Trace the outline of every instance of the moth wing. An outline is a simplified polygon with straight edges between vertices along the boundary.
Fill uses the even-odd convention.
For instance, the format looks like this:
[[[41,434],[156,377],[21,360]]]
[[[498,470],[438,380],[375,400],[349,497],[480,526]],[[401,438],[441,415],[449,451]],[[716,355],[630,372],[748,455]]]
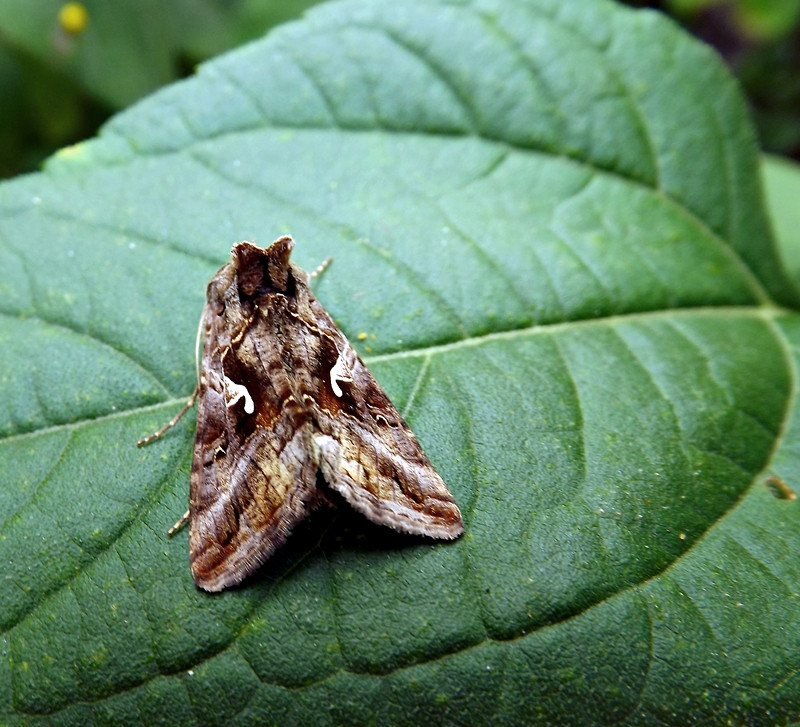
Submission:
[[[456,502],[402,417],[341,332],[315,299],[312,303],[321,327],[321,340],[316,376],[305,385],[316,388],[305,400],[311,409],[316,429],[314,442],[320,469],[327,484],[342,495],[350,505],[374,522],[408,533],[453,540],[463,532],[463,522]]]
[[[195,582],[208,591],[218,591],[240,581],[255,570],[282,544],[293,527],[307,515],[318,499],[313,443],[313,429],[304,411],[290,399],[281,406],[274,391],[264,392],[264,382],[269,380],[261,362],[270,362],[269,352],[254,350],[271,340],[258,329],[267,323],[256,321],[237,342],[237,355],[225,355],[226,346],[206,344],[203,357],[203,371],[199,385],[197,426],[190,484],[190,563]],[[207,325],[210,329],[209,343],[215,344],[214,327],[219,324],[211,317]],[[257,370],[247,370],[241,361],[254,361]],[[243,394],[239,400],[232,401],[231,387]],[[254,413],[248,413],[248,396],[254,404]],[[274,384],[280,386],[280,376]]]

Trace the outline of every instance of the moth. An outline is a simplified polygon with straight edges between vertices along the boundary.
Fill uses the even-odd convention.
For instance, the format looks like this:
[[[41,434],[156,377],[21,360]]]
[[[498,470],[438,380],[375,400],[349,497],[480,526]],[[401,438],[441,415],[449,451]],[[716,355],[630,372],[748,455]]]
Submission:
[[[292,529],[316,507],[331,502],[328,487],[371,521],[402,532],[452,540],[464,532],[461,515],[455,500],[421,448],[415,436],[338,327],[311,292],[308,274],[289,261],[294,241],[286,235],[265,249],[245,241],[233,246],[231,260],[210,279],[201,325],[204,342],[196,392],[183,411],[197,398],[198,414],[191,473],[189,506],[191,571],[198,587],[215,592],[237,583],[257,569],[286,539]],[[176,422],[183,412],[165,427],[139,443],[151,441]]]

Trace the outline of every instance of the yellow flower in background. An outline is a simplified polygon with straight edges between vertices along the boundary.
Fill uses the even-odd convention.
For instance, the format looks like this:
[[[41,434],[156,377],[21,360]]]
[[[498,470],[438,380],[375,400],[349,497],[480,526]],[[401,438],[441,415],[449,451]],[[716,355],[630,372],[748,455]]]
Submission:
[[[59,22],[62,29],[71,35],[77,35],[82,33],[86,29],[89,19],[88,11],[82,3],[76,2],[70,2],[63,5],[59,12]]]

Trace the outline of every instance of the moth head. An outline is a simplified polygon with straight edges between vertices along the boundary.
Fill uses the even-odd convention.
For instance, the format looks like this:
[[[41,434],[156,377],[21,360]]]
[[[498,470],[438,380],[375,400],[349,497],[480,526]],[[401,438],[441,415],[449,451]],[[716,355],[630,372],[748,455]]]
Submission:
[[[266,249],[246,241],[235,244],[232,250],[233,262],[237,272],[238,287],[244,296],[251,296],[261,291],[272,289],[285,292],[289,285],[290,272],[289,265],[289,259],[294,243],[292,237],[284,236],[275,241]]]

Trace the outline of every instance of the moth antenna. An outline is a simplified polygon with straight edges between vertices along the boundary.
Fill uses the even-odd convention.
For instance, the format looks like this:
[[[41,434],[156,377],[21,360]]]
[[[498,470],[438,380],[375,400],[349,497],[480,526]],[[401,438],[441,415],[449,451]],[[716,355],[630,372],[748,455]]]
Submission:
[[[203,324],[205,317],[205,307],[198,322],[198,326],[196,335],[195,350],[196,378],[196,386],[193,396],[196,397],[197,393],[197,388],[199,387],[200,377],[200,349],[201,335]]]

